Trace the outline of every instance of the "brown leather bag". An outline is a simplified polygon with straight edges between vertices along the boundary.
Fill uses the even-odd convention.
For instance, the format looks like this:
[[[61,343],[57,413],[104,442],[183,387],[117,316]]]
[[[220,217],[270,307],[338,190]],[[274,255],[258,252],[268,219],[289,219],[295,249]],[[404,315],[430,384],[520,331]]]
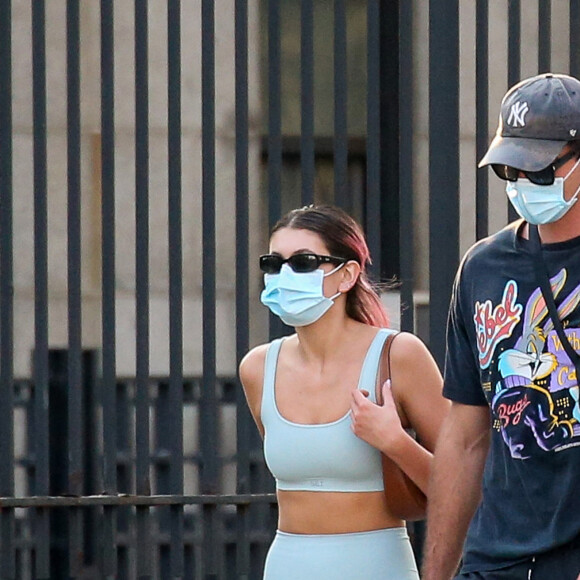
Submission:
[[[423,520],[426,516],[427,497],[414,482],[400,469],[396,463],[383,453],[381,453],[385,494],[388,507],[391,513],[397,517],[409,521]],[[376,388],[376,400],[378,405],[383,406],[382,387],[385,381],[391,377],[390,368],[390,347],[397,333],[392,333],[387,338],[384,344],[379,368],[378,381]]]

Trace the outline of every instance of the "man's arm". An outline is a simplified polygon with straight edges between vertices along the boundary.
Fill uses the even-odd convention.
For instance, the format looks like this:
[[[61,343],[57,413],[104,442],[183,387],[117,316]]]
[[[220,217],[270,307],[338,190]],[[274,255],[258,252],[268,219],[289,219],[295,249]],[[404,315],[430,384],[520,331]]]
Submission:
[[[489,446],[490,432],[490,417],[488,407],[467,405],[454,402],[440,432],[434,456],[429,487],[427,518],[427,537],[424,555],[423,580],[448,580],[453,577],[460,560],[462,548],[468,526],[480,500],[482,475]]]

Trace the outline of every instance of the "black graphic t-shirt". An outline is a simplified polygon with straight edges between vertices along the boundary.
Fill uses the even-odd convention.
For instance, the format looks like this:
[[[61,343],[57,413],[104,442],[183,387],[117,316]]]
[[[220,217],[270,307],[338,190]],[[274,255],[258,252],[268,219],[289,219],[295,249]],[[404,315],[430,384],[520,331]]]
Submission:
[[[464,549],[464,571],[487,570],[503,567],[566,542],[580,533],[580,413],[579,390],[575,369],[558,337],[536,280],[531,244],[518,234],[524,222],[518,221],[473,246],[465,256],[455,282],[449,316],[444,394],[452,400],[469,405],[489,405],[492,417],[492,437],[483,480],[483,498],[470,525]],[[580,352],[580,241],[580,237],[565,242],[543,245],[543,252],[560,318],[566,335],[575,350]]]

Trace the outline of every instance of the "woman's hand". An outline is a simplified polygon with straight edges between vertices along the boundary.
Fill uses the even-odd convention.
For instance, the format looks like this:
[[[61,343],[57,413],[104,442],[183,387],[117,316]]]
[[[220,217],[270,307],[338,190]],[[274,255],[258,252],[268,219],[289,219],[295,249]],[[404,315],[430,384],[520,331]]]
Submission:
[[[351,408],[352,429],[356,436],[388,455],[396,448],[407,435],[402,426],[401,421],[397,412],[391,389],[391,380],[386,380],[382,388],[384,405],[380,406],[369,400],[367,391],[353,390]]]

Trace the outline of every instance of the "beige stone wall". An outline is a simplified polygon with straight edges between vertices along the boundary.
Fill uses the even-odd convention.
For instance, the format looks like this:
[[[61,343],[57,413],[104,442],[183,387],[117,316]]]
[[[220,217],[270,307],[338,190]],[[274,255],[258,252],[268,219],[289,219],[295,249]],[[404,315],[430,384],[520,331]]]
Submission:
[[[117,359],[118,375],[132,375],[135,367],[135,222],[134,43],[133,2],[115,2],[115,101]],[[201,1],[182,2],[182,140],[184,339],[184,373],[199,375],[202,370],[201,301],[202,263],[201,180]],[[31,18],[29,0],[13,0],[14,177],[15,309],[15,376],[28,376],[34,340],[34,313]],[[218,374],[235,373],[235,263],[234,0],[216,0],[216,140],[217,292]],[[149,1],[150,162],[150,256],[151,374],[168,373],[169,347],[167,206],[167,65],[166,1]],[[50,347],[67,346],[67,242],[66,219],[67,188],[66,129],[66,2],[47,1],[47,67]],[[101,343],[100,154],[100,83],[98,2],[81,2],[82,230],[83,346],[98,349]],[[414,165],[412,170],[416,213],[416,288],[419,301],[423,301],[429,286],[428,221],[429,1],[414,1]],[[474,241],[475,207],[475,2],[460,1],[460,105],[461,253]],[[250,123],[251,261],[265,248],[267,236],[260,181],[260,138],[264,118],[261,105],[260,54],[264,35],[257,0],[249,6],[250,61],[249,66]],[[495,131],[501,98],[507,88],[507,0],[490,0],[489,72],[490,82],[490,140]],[[552,70],[566,72],[568,60],[568,0],[552,0]],[[522,2],[522,76],[529,76],[537,71],[537,0]],[[251,271],[251,344],[259,342],[266,337],[266,312],[257,299],[261,284],[260,273]],[[507,203],[501,182],[490,175],[490,232],[506,224]],[[323,108],[323,120],[317,119],[317,128],[329,126],[328,108]],[[297,127],[291,108],[286,129]],[[351,34],[357,34],[354,24],[365,20],[351,17]]]
[[[115,97],[117,374],[133,375],[135,366],[135,173],[134,15],[132,2],[115,2]],[[184,335],[184,372],[188,375],[201,375],[202,251],[201,145],[202,141],[201,97],[201,1],[182,2],[182,164]],[[234,0],[217,0],[216,5],[216,195],[217,297],[218,374],[235,373],[235,240],[235,187]],[[30,1],[13,1],[14,136],[15,272],[15,376],[29,376],[34,337],[34,315],[31,22]],[[162,0],[149,1],[150,258],[151,374],[167,374],[169,362],[167,175],[167,4]],[[81,6],[82,224],[82,263],[83,347],[98,349],[101,343],[100,103],[99,5],[95,2],[81,2]],[[48,177],[50,347],[67,346],[67,246],[66,23],[65,2],[47,2],[47,57]],[[250,189],[251,193],[251,253],[254,258],[263,246],[263,211],[260,205],[259,184],[260,97],[259,92],[259,23],[257,2],[249,2]],[[252,296],[259,294],[259,276],[251,277]],[[263,315],[252,311],[251,318],[258,329]]]

